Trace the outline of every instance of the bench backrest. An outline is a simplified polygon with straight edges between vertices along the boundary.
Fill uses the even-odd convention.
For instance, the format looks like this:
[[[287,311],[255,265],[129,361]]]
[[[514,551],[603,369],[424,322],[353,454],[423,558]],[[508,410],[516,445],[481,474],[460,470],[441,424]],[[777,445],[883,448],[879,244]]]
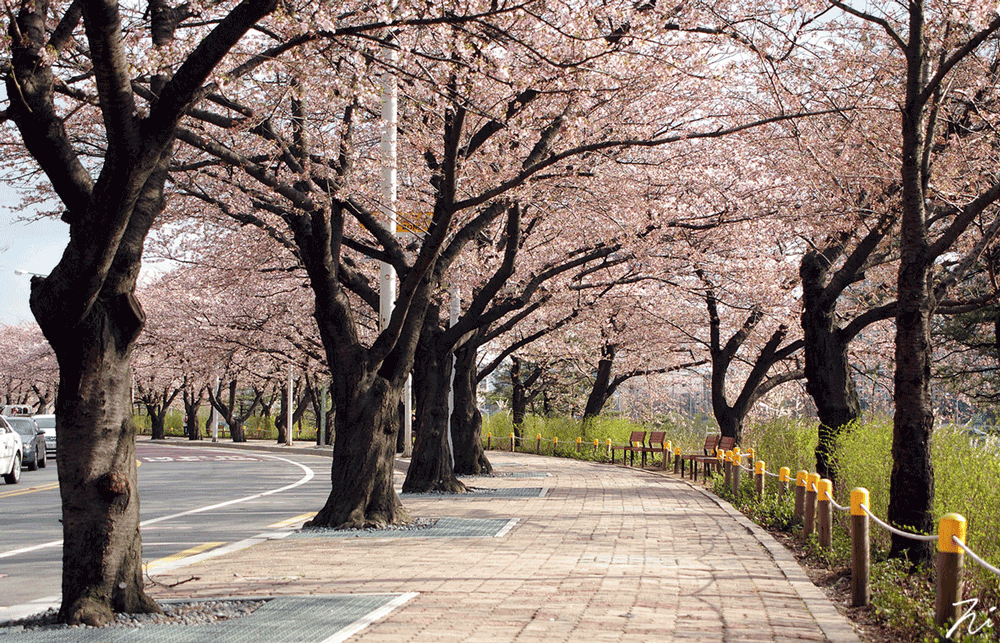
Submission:
[[[662,449],[665,439],[666,431],[655,431],[651,432],[648,440],[648,444],[652,447],[654,445],[659,445]]]
[[[638,445],[642,445],[645,441],[646,431],[632,431],[629,439],[629,443],[634,446]]]
[[[728,451],[733,449],[735,445],[735,438],[728,436],[723,436],[719,441],[717,447],[718,449],[722,449],[724,451]]]
[[[720,436],[712,434],[706,436],[706,440],[703,448],[703,452],[707,455],[716,453],[715,452],[716,447],[720,440]]]

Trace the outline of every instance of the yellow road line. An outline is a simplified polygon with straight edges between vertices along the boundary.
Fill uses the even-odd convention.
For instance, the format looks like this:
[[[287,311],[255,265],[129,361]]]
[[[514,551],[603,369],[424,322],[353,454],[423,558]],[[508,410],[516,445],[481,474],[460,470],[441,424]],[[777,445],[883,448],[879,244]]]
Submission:
[[[188,557],[225,544],[225,542],[207,542],[182,551],[170,556],[155,560],[148,563],[145,566],[147,570],[154,569],[158,567],[177,560]]]
[[[296,523],[305,521],[317,515],[317,512],[310,512],[279,522],[267,526],[268,529],[275,529],[287,527]]]
[[[54,482],[39,486],[34,487],[30,487],[26,489],[23,488],[16,490],[0,492],[0,498],[11,497],[36,492],[45,491],[58,488],[59,484],[58,482]]]

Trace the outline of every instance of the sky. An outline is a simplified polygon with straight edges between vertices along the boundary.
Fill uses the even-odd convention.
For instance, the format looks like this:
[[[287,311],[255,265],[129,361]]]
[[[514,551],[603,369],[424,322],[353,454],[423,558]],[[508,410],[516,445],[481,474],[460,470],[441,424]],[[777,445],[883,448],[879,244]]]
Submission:
[[[20,201],[19,195],[0,180],[0,300],[3,304],[0,308],[0,324],[16,324],[33,320],[28,304],[30,275],[14,275],[16,269],[45,275],[56,265],[68,241],[68,225],[58,220],[45,220],[29,222],[18,221],[22,214],[15,209]]]

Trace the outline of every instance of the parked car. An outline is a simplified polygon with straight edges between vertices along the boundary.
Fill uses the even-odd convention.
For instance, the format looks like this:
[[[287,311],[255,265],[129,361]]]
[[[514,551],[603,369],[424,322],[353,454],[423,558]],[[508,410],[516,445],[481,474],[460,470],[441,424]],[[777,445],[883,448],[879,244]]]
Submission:
[[[8,424],[21,436],[23,449],[22,456],[22,461],[29,471],[46,467],[46,436],[45,431],[39,428],[32,417],[4,417]]]
[[[0,472],[8,472],[1,474],[7,484],[16,484],[20,478],[20,474],[23,448],[20,435],[0,416]]]
[[[45,451],[50,455],[55,453],[57,444],[56,439],[55,415],[51,414],[43,414],[32,416],[38,427],[43,430],[45,434]]]
[[[33,415],[33,410],[31,406],[27,405],[13,404],[15,405],[5,405],[0,408],[0,415],[7,417],[16,417],[29,416]]]

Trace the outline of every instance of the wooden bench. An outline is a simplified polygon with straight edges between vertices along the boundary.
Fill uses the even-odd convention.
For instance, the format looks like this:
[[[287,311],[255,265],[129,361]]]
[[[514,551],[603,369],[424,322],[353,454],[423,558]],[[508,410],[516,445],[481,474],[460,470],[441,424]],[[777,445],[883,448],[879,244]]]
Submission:
[[[642,457],[642,466],[646,466],[646,453],[659,453],[662,457],[662,468],[666,470],[668,455],[665,444],[666,431],[654,431],[649,434],[648,441],[641,447]]]
[[[715,449],[711,455],[701,456],[694,456],[692,459],[692,475],[694,480],[697,481],[697,464],[703,464],[704,472],[704,479],[707,480],[712,468],[719,466],[719,461],[717,455],[717,450],[721,450],[725,452],[733,449],[735,444],[735,439],[729,436],[722,436],[718,441]]]
[[[690,460],[692,471],[697,468],[696,458],[705,458],[710,455],[715,458],[715,450],[720,440],[720,435],[709,434],[706,437],[702,452],[698,453],[684,454],[680,455],[680,472],[682,479],[684,476],[685,462]]]
[[[644,453],[646,435],[646,431],[632,431],[629,439],[629,443],[625,445],[611,445],[611,463],[614,464],[614,452],[618,450],[622,451],[622,461],[625,465],[625,454],[629,452],[630,462],[634,467],[634,456],[637,452],[641,454],[643,465],[645,460],[645,451]]]

